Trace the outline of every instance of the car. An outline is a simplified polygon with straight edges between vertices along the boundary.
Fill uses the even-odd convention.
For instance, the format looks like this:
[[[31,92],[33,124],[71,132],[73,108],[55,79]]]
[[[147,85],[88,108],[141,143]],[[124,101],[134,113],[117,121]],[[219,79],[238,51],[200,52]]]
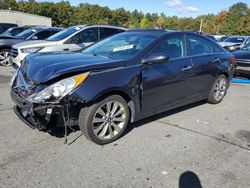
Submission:
[[[31,41],[24,42],[13,46],[12,49],[14,51],[11,61],[19,67],[20,67],[22,61],[28,54],[36,52],[64,51],[77,51],[90,45],[109,36],[123,32],[128,29],[120,27],[105,25],[77,25],[68,28],[52,36],[45,40]]]
[[[5,39],[0,39],[0,65],[6,66],[11,65],[10,58],[10,53],[12,45],[28,40],[32,40],[45,39],[54,34],[62,30],[62,28],[51,27],[43,26],[34,26],[36,27],[32,27],[20,33],[15,36],[10,36],[3,38]],[[11,52],[14,53],[16,52]]]
[[[20,33],[27,29],[28,29],[32,26],[24,26],[20,27],[12,27],[7,30],[0,35],[0,39],[8,38],[14,36],[15,36]]]
[[[231,52],[235,51],[240,49],[249,43],[250,43],[250,37],[248,36],[232,36],[230,37],[229,37],[222,42],[219,42],[220,45],[227,50]]]
[[[232,53],[236,59],[237,61],[237,65],[235,73],[238,76],[243,76],[249,78],[250,78],[250,43],[248,44],[240,50]]]
[[[7,30],[8,29],[12,27],[17,27],[18,25],[17,24],[9,23],[0,23],[0,34],[1,34]]]
[[[156,114],[202,100],[207,100],[214,105],[221,102],[226,94],[235,70],[235,59],[232,54],[228,52],[215,42],[197,33],[181,31],[175,32],[168,32],[164,30],[147,29],[149,30],[130,30],[105,39],[92,45],[81,52],[65,52],[33,53],[26,57],[21,66],[12,80],[10,94],[15,104],[14,111],[21,120],[30,127],[40,130],[48,129],[52,126],[65,126],[65,135],[67,135],[67,128],[77,125],[86,137],[97,144],[107,144],[116,140],[122,135],[128,124]]]

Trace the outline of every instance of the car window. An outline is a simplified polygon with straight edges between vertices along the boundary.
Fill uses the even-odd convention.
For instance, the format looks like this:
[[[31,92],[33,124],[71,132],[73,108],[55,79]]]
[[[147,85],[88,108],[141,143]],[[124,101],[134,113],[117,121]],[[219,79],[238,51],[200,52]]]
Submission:
[[[200,37],[194,36],[188,36],[188,40],[187,40],[189,48],[189,55],[203,55],[215,53],[214,52],[215,45],[211,44],[213,43],[209,41]],[[216,49],[220,51],[222,50],[218,49]]]
[[[30,29],[25,30],[22,32],[16,35],[16,38],[25,39],[26,39],[36,32],[38,31],[34,28],[30,28]]]
[[[149,55],[158,54],[165,54],[171,59],[180,58],[184,56],[184,42],[183,35],[177,35],[179,36],[175,36],[169,37],[167,38],[162,41],[157,45],[153,49],[150,53]]]
[[[10,35],[13,36],[14,36],[23,31],[24,31],[24,28],[15,28],[17,29],[12,29],[14,30],[10,31]]]
[[[80,32],[75,35],[66,42],[68,44],[72,44],[89,43],[98,41],[98,28],[89,28],[91,29],[87,29]]]
[[[48,30],[44,31],[42,31],[34,35],[35,37],[36,35],[37,39],[42,40],[48,38],[51,34],[52,33]]]
[[[111,28],[100,28],[100,39],[102,39],[110,36],[116,34],[123,32],[123,30]]]

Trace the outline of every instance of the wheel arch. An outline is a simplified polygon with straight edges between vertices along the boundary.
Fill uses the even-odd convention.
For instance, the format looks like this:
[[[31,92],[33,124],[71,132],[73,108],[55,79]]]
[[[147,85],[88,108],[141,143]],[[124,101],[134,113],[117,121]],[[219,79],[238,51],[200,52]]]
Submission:
[[[135,103],[131,95],[127,92],[121,89],[119,89],[117,88],[112,90],[106,91],[96,96],[91,100],[90,105],[94,103],[103,99],[112,95],[118,95],[122,97],[127,103],[130,111],[130,122],[134,122],[135,118]]]

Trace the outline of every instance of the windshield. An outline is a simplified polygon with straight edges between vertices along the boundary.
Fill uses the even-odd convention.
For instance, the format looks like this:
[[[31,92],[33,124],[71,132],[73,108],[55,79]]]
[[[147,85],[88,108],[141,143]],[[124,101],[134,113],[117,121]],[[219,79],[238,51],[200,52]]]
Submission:
[[[28,29],[16,35],[16,38],[22,39],[26,39],[32,35],[34,33],[38,31],[36,30],[31,28],[29,29]]]
[[[72,27],[65,29],[53,35],[46,39],[48,41],[59,41],[64,39],[73,34],[81,29],[80,27]]]
[[[239,43],[243,43],[245,39],[244,37],[230,37],[228,38],[223,42]]]
[[[133,57],[153,41],[156,37],[157,36],[139,33],[122,33],[106,39],[91,46],[82,52],[82,53],[90,55],[99,56],[103,56],[114,59],[129,59]]]

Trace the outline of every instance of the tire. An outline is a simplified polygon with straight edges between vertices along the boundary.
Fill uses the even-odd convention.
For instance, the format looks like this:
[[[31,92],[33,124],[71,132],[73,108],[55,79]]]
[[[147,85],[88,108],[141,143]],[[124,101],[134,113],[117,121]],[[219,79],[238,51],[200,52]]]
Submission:
[[[0,65],[5,66],[10,66],[11,64],[9,61],[10,49],[0,49]]]
[[[79,115],[79,125],[80,129],[87,138],[97,144],[101,145],[110,143],[118,139],[123,133],[126,128],[130,118],[130,113],[129,108],[126,101],[120,96],[116,95],[112,95],[102,100],[91,105],[92,106],[82,108]]]
[[[227,92],[228,86],[229,86],[229,82],[225,75],[220,75],[215,81],[212,88],[211,88],[208,99],[208,102],[212,104],[216,104],[220,103],[223,99]]]

